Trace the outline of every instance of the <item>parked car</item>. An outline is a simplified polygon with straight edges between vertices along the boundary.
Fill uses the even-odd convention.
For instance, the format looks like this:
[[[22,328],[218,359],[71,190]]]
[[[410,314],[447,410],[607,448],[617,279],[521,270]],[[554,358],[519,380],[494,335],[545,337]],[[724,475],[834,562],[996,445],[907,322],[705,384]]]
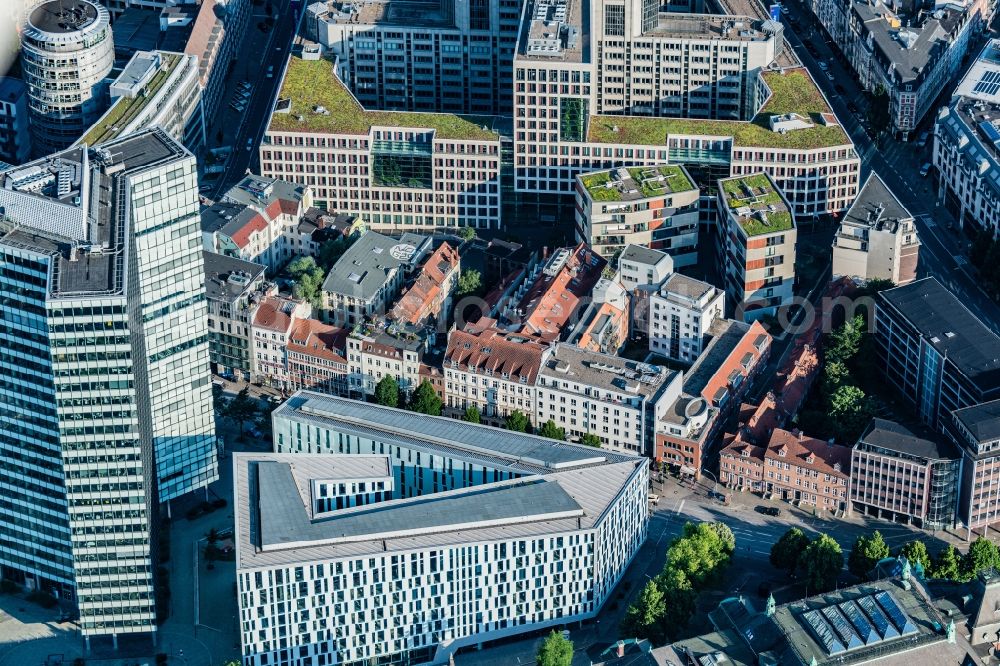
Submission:
[[[821,70],[825,72],[827,72],[829,68],[828,64],[824,61],[819,59],[818,64],[818,65]]]
[[[843,86],[838,83],[834,85],[834,88],[837,93],[841,95],[847,95],[846,91]]]
[[[763,505],[759,505],[755,507],[755,511],[762,514],[771,516],[775,517],[779,516],[781,512],[779,508],[770,506]]]
[[[918,174],[922,177],[927,177],[932,167],[931,163],[924,163],[921,167]]]
[[[660,499],[658,495],[654,494],[648,494],[648,502],[652,505],[657,505]]]
[[[253,138],[251,137],[247,139],[246,145],[246,149],[247,151],[251,151],[253,146]]]
[[[915,145],[919,148],[925,147],[928,141],[929,137],[929,132],[924,131],[919,134]]]

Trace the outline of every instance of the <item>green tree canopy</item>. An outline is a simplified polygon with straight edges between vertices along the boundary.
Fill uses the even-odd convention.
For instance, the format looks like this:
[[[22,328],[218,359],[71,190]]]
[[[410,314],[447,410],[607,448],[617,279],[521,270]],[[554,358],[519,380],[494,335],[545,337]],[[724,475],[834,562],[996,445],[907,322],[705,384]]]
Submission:
[[[460,229],[458,234],[460,238],[464,241],[470,241],[476,237],[476,231],[473,227],[465,226]]]
[[[847,321],[835,330],[828,334],[825,346],[826,361],[838,361],[843,362],[852,358],[858,353],[863,335],[865,331],[865,320],[860,314]]]
[[[359,235],[341,236],[335,239],[325,241],[319,248],[319,254],[318,265],[326,271],[329,271],[350,247]]]
[[[706,523],[686,523],[682,536],[675,539],[668,551],[666,568],[680,570],[695,588],[699,587],[715,577],[728,565],[731,551],[727,551],[727,545],[720,536],[720,532]]]
[[[692,584],[682,571],[668,568],[657,578],[663,593],[666,610],[664,618],[664,634],[670,633],[668,628],[684,628],[694,613],[697,594]]]
[[[929,576],[932,569],[932,561],[926,546],[923,541],[917,540],[908,541],[901,549],[899,553],[903,556],[914,566],[919,562]]]
[[[891,122],[890,100],[888,92],[880,83],[872,93],[868,111],[868,119],[872,129],[877,135],[889,129]]]
[[[1000,554],[995,544],[981,536],[971,544],[967,553],[962,557],[959,570],[961,580],[971,580],[980,572],[1000,566]]]
[[[456,290],[456,295],[461,296],[473,294],[479,291],[482,285],[481,273],[475,269],[465,269],[460,274]]]
[[[241,439],[243,436],[244,428],[244,424],[254,418],[258,410],[257,402],[249,396],[249,387],[244,387],[232,401],[225,408],[223,415],[238,425]]]
[[[811,593],[827,591],[834,587],[838,576],[843,566],[843,554],[840,545],[833,539],[825,534],[821,534],[815,540],[811,541],[802,553],[800,567],[804,574],[805,580]]]
[[[407,410],[435,416],[440,416],[443,406],[443,402],[433,387],[427,380],[423,380],[413,392],[407,405]]]
[[[566,437],[565,430],[557,425],[552,419],[548,419],[539,429],[536,434],[545,437],[562,441],[564,441]]]
[[[796,526],[785,532],[772,547],[770,553],[770,561],[773,566],[790,574],[794,573],[798,565],[801,556],[810,541],[803,531]]]
[[[471,405],[465,409],[461,420],[471,423],[478,424],[481,422],[481,414],[479,409],[475,405]]]
[[[870,537],[859,535],[853,545],[848,560],[848,567],[851,573],[860,578],[865,578],[868,574],[880,560],[889,556],[890,552],[880,532],[876,530]]]
[[[324,270],[319,267],[311,256],[301,256],[292,261],[287,267],[287,271],[295,282],[294,292],[296,297],[308,302],[317,308],[322,306],[322,294],[321,290],[324,277]]]
[[[601,440],[599,436],[593,433],[588,432],[583,435],[581,439],[581,443],[588,446],[595,447],[601,447]]]
[[[524,413],[519,410],[515,410],[506,417],[504,426],[506,429],[518,432],[528,432],[531,426],[529,419]]]
[[[961,558],[956,548],[952,545],[946,545],[937,555],[934,560],[932,566],[931,577],[939,579],[952,580],[958,580],[961,576]]]
[[[622,622],[621,632],[626,637],[650,639],[655,645],[663,643],[664,618],[667,610],[664,594],[657,580],[650,580],[643,589],[636,601],[628,608]]]
[[[390,407],[399,407],[399,395],[400,391],[398,382],[395,378],[389,375],[385,375],[376,385],[374,393],[374,397],[377,404]]]
[[[541,645],[536,658],[537,666],[570,666],[574,653],[574,649],[572,641],[568,640],[560,633],[553,630]]]
[[[837,438],[843,442],[848,443],[854,442],[874,416],[875,406],[872,400],[868,398],[862,389],[854,385],[843,385],[838,388],[830,398],[830,419],[833,424]]]
[[[732,531],[726,524],[719,522],[708,523],[709,528],[713,530],[717,535],[726,555],[730,556],[734,553],[736,542],[735,537]]]

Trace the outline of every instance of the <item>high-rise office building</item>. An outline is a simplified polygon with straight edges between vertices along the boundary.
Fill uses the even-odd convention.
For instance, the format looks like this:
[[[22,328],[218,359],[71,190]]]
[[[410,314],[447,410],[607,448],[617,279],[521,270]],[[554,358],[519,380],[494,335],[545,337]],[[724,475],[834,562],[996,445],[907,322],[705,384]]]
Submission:
[[[109,13],[103,6],[86,0],[52,0],[37,7],[30,13],[22,35],[22,68],[29,92],[29,106],[35,154],[44,155],[69,147],[92,124],[99,118],[106,108],[107,78],[114,64],[114,49]]]
[[[0,173],[0,370],[0,574],[75,600],[84,637],[155,631],[152,536],[159,503],[202,487],[217,479],[195,157],[159,128],[106,143],[98,149],[73,148]]]

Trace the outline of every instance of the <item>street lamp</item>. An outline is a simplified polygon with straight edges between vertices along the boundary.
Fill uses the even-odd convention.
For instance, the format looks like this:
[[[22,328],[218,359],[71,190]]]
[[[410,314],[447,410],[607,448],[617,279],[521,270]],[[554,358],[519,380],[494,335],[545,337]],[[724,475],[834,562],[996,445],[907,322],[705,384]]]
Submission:
[[[702,469],[703,473],[709,475],[713,479],[714,483],[713,492],[717,492],[717,490],[719,483],[717,477],[707,469]]]

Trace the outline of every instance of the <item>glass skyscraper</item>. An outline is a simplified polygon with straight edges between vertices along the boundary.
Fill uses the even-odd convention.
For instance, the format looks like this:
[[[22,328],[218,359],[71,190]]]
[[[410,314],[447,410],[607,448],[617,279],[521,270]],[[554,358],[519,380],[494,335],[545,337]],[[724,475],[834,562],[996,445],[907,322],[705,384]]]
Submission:
[[[0,173],[0,526],[0,574],[76,601],[84,637],[155,631],[155,599],[151,540],[160,503],[205,486],[217,478],[195,158],[162,130],[153,128],[92,149],[77,147]]]

